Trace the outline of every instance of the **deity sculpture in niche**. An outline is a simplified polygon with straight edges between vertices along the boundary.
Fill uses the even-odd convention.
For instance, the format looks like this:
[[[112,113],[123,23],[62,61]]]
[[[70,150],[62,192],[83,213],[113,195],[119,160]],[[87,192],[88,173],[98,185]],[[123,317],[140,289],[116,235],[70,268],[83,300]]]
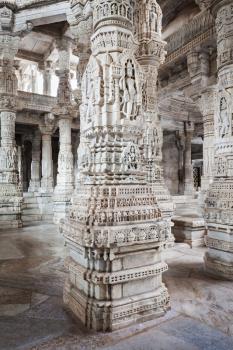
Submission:
[[[127,170],[138,170],[140,161],[140,151],[137,145],[133,143],[130,143],[125,149],[123,153],[123,163],[127,168]]]
[[[78,152],[78,163],[79,173],[82,169],[82,171],[88,171],[91,164],[91,154],[90,147],[88,145],[84,145],[81,149],[81,147],[79,147]]]
[[[86,123],[90,123],[97,112],[97,108],[101,106],[103,101],[103,74],[102,69],[98,61],[93,57],[89,63],[85,73],[82,86],[82,91],[84,98],[84,102],[82,107],[83,111],[82,115],[84,115]]]
[[[229,136],[230,126],[230,119],[228,113],[227,101],[225,97],[223,97],[220,99],[220,103],[219,120],[219,133],[221,138]]]
[[[91,122],[91,119],[93,115],[93,108],[95,100],[95,96],[94,95],[95,89],[94,84],[93,77],[90,77],[89,83],[87,87],[87,94],[88,98],[86,114],[86,120],[88,123]]]
[[[152,4],[150,12],[150,31],[153,32],[158,32],[158,16],[155,4]]]
[[[131,120],[136,120],[137,117],[139,113],[139,105],[137,101],[138,99],[138,92],[135,74],[134,64],[133,64],[132,60],[128,59],[125,65],[125,69],[123,77],[120,80],[120,88],[122,92],[122,110],[121,108],[122,113],[126,119]]]
[[[152,33],[156,33],[160,34],[161,32],[162,20],[162,15],[161,10],[157,3],[153,0],[142,0],[140,5],[139,3],[139,10],[137,14],[138,22],[138,24],[140,28],[139,32],[149,37]]]

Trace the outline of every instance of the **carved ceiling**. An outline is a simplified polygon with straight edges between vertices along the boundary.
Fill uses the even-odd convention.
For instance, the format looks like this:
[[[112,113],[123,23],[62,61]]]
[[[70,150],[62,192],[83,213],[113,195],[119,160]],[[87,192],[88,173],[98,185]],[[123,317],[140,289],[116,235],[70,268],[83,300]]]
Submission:
[[[65,20],[60,22],[47,24],[43,25],[35,26],[32,31],[23,38],[22,38],[18,54],[18,58],[31,60],[31,61],[39,63],[47,60],[54,48],[54,44],[55,40],[65,35],[69,37],[70,36],[68,23]]]
[[[196,5],[195,0],[158,0],[159,5],[160,4],[163,14],[163,26],[166,27],[177,15],[177,14],[185,8],[191,5]]]

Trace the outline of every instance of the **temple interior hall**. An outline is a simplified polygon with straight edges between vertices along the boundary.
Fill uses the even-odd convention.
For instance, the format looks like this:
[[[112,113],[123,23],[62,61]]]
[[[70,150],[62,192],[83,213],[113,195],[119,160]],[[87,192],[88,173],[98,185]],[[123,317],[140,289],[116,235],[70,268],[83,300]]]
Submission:
[[[0,0],[0,350],[233,350],[233,0]]]

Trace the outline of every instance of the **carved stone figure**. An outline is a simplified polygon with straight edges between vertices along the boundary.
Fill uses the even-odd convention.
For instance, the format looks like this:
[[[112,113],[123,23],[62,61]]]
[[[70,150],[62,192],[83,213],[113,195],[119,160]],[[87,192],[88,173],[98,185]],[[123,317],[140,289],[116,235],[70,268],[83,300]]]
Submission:
[[[230,128],[230,123],[229,112],[227,106],[227,101],[225,97],[222,97],[220,101],[219,121],[219,133],[221,138],[229,136]]]
[[[124,76],[121,78],[120,83],[120,87],[123,92],[122,103],[122,112],[125,117],[130,120],[135,120],[138,114],[137,94],[137,89],[133,64],[129,59],[126,64]]]

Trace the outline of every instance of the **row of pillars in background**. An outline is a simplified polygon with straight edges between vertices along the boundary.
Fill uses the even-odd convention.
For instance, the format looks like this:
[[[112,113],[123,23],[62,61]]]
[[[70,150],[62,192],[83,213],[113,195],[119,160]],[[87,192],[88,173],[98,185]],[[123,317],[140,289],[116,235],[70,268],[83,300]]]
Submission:
[[[18,81],[16,73],[18,66],[15,58],[18,51],[21,33],[13,33],[14,17],[14,8],[9,3],[8,7],[10,19],[9,23],[4,26],[4,31],[0,32],[0,37],[2,44],[0,48],[0,64],[1,72],[0,79],[1,91],[0,95],[1,129],[0,168],[0,203],[1,211],[0,219],[1,227],[20,227],[22,224],[21,217],[23,196],[21,187],[19,183],[18,162],[18,157],[15,136],[15,124],[16,120]],[[58,182],[56,188],[56,196],[55,201],[62,204],[65,200],[65,206],[70,199],[74,184],[73,177],[73,156],[71,148],[71,127],[72,121],[75,116],[73,107],[70,80],[70,66],[71,44],[68,38],[56,41],[59,53],[59,68],[57,72],[59,78],[59,82],[57,98],[57,103],[52,112],[46,115],[43,125],[40,125],[42,136],[42,176],[41,183],[39,183],[38,168],[39,155],[38,150],[39,141],[37,137],[33,146],[35,152],[32,164],[32,177],[30,185],[30,191],[36,190],[40,187],[41,192],[49,193],[53,191],[53,177],[51,137],[57,124],[59,125],[60,139],[60,147],[58,165]],[[45,71],[44,87],[47,93],[51,93],[51,67],[47,67]],[[1,7],[6,5],[0,4]]]
[[[49,194],[54,192],[54,185],[53,166],[54,162],[53,158],[52,141],[52,137],[55,130],[55,126],[51,124],[50,126],[42,126],[35,131],[31,140],[32,148],[31,175],[28,192],[32,192],[45,193]],[[71,121],[69,120],[59,120],[58,124],[60,137],[60,143],[58,161],[58,166],[57,185],[55,189],[55,193],[64,193],[63,189],[65,188],[67,194],[73,191],[74,183],[74,171],[73,169],[74,165],[71,138]],[[70,178],[65,175],[67,169],[71,174]],[[67,157],[63,157],[64,148],[67,153]],[[46,117],[46,119],[53,119],[52,115]],[[66,178],[63,178],[64,174]]]

